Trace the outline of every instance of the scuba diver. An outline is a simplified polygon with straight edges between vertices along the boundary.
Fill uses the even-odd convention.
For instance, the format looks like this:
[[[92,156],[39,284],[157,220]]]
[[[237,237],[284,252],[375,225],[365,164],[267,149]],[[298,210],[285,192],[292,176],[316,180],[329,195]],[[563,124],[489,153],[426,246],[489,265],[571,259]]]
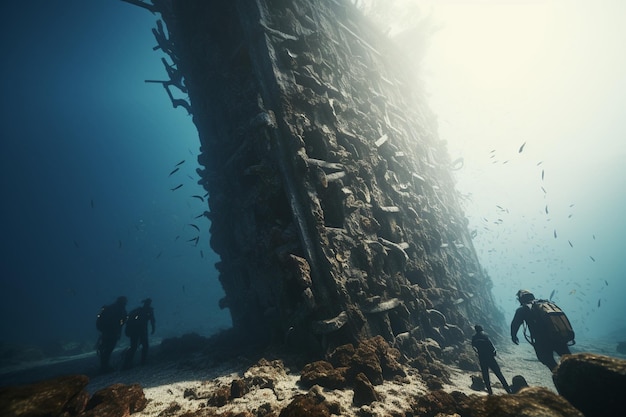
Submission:
[[[134,355],[139,345],[142,344],[141,357],[141,365],[145,365],[147,358],[149,346],[148,337],[148,323],[151,323],[151,334],[155,333],[155,318],[153,309],[151,305],[152,301],[149,297],[141,301],[144,305],[131,311],[127,320],[125,333],[130,339],[130,346],[126,352],[123,369],[128,369],[132,368]]]
[[[102,332],[97,344],[97,350],[100,360],[100,373],[107,373],[114,370],[109,363],[111,355],[117,343],[121,336],[121,330],[126,320],[127,315],[126,310],[127,298],[124,296],[119,296],[113,304],[103,306],[97,316],[96,325],[97,330]]]
[[[500,368],[495,358],[496,354],[496,349],[486,333],[483,332],[483,327],[476,324],[474,328],[476,332],[472,339],[472,347],[477,353],[484,383],[490,396],[493,394],[490,382],[489,370],[491,369],[500,381],[507,393],[511,392],[510,388],[500,369]]]
[[[516,345],[520,344],[517,333],[521,325],[524,324],[524,336],[534,349],[538,360],[552,371],[556,368],[557,364],[554,358],[554,351],[560,356],[571,353],[568,346],[574,343],[574,333],[570,323],[564,312],[552,302],[547,300],[537,300],[532,293],[526,290],[519,290],[516,295],[520,305],[516,311],[510,327],[512,340]],[[526,327],[529,329],[530,337],[526,333]]]

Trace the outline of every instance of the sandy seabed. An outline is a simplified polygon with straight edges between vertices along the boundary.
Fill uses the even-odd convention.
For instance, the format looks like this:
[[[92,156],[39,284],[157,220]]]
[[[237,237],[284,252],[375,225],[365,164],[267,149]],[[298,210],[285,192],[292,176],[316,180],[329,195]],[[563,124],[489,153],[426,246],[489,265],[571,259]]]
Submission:
[[[101,375],[96,373],[98,360],[94,353],[31,364],[27,367],[0,370],[0,386],[24,384],[68,374],[86,374],[91,378],[86,390],[91,394],[114,383],[141,384],[149,403],[144,410],[132,415],[154,417],[168,414],[167,410],[175,407],[177,415],[197,410],[206,404],[206,398],[196,399],[189,392],[211,392],[222,386],[229,386],[232,380],[242,378],[244,374],[256,361],[242,357],[219,363],[209,362],[207,358],[200,355],[149,363],[145,366]],[[510,343],[498,347],[497,360],[508,383],[516,375],[523,375],[530,386],[541,386],[556,392],[551,372],[537,360],[530,345],[522,341],[518,347]],[[253,389],[243,397],[234,399],[215,411],[219,413],[256,410],[269,403],[275,408],[285,408],[294,396],[308,392],[297,384],[300,377],[298,370],[288,370],[276,380],[273,389],[267,388]],[[406,368],[407,377],[397,381],[387,381],[375,387],[376,392],[382,395],[383,401],[371,403],[371,411],[382,415],[409,409],[408,404],[416,397],[429,391],[414,368]],[[486,395],[486,392],[476,391],[471,388],[471,375],[479,375],[479,372],[470,372],[449,366],[451,384],[443,385],[446,392],[459,391],[469,394]],[[572,346],[572,353],[590,352],[625,358],[616,352],[617,342],[594,340]],[[344,415],[356,415],[360,407],[352,406],[352,389],[338,390],[323,389],[322,394],[328,401],[340,403]],[[495,395],[505,393],[494,374],[490,377]],[[123,349],[118,349],[113,356],[112,364],[119,368]]]

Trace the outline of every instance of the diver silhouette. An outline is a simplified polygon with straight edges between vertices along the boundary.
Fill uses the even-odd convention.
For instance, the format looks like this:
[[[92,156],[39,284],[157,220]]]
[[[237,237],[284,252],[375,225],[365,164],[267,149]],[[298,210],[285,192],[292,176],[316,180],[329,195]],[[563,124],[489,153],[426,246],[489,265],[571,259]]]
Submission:
[[[568,346],[569,335],[570,333],[573,340],[573,333],[569,321],[561,311],[562,316],[556,316],[560,322],[559,326],[568,334],[565,338],[554,336],[554,332],[549,328],[549,322],[538,320],[534,312],[533,305],[540,302],[545,302],[545,300],[536,300],[533,294],[526,290],[519,290],[516,295],[521,307],[517,308],[511,324],[511,339],[516,345],[520,343],[516,333],[524,322],[529,330],[530,335],[527,339],[534,349],[538,360],[552,371],[556,368],[557,364],[554,358],[554,351],[560,356],[571,353]]]
[[[130,369],[133,365],[133,361],[134,355],[139,345],[142,344],[141,357],[141,365],[145,364],[147,359],[149,347],[148,326],[150,322],[153,335],[155,331],[155,318],[153,309],[151,305],[152,300],[149,298],[142,300],[143,306],[136,308],[130,312],[127,320],[125,333],[130,339],[130,346],[126,352],[123,367],[123,369]]]
[[[510,388],[502,373],[500,368],[495,358],[497,352],[493,344],[487,334],[483,330],[482,326],[476,325],[474,328],[476,332],[472,339],[472,347],[477,353],[484,383],[489,394],[493,394],[490,382],[489,370],[491,369],[500,381],[507,393],[510,393]]]
[[[126,310],[127,298],[121,295],[113,304],[103,306],[97,316],[96,323],[96,327],[101,333],[97,345],[97,350],[100,360],[100,373],[107,373],[114,370],[109,363],[111,355],[117,343],[121,336],[121,331],[127,316]]]

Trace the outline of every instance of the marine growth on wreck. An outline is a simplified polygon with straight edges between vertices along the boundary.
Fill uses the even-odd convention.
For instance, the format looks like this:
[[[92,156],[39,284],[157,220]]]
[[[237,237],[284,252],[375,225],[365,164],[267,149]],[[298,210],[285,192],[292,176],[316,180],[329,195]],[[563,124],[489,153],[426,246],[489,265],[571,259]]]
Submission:
[[[296,349],[322,351],[379,334],[409,355],[414,342],[431,337],[443,347],[465,341],[476,321],[497,328],[503,320],[492,301],[490,280],[479,264],[451,173],[452,165],[444,142],[437,137],[436,116],[431,113],[402,54],[348,0],[248,0],[226,1],[182,0],[126,1],[154,12],[159,19],[153,32],[170,80],[162,82],[174,107],[182,107],[191,113],[201,141],[199,180],[209,194],[207,215],[211,221],[211,246],[221,259],[216,266],[226,295],[219,305],[230,310],[235,330],[266,343],[285,344]]]

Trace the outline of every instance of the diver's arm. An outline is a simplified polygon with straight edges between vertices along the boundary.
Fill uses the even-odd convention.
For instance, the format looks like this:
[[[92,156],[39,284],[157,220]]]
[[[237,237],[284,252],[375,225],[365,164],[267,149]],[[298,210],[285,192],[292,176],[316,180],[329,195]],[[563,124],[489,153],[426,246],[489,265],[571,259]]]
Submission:
[[[517,333],[524,320],[523,315],[523,307],[521,307],[517,309],[511,324],[510,332],[513,343],[518,344],[519,340],[517,336]]]

